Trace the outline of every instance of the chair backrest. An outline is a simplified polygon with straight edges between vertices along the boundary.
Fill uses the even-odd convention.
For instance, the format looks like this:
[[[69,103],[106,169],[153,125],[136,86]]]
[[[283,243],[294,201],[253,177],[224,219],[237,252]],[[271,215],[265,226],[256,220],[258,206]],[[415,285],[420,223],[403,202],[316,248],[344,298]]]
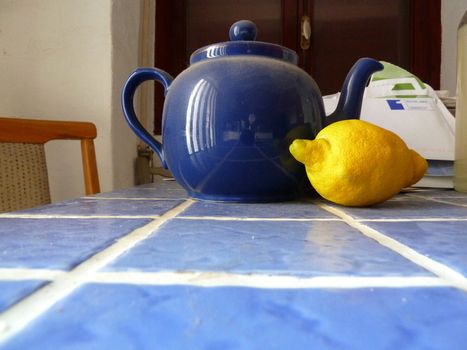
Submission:
[[[44,143],[53,140],[81,140],[82,160],[86,195],[94,194],[100,192],[100,188],[93,140],[97,137],[97,132],[94,124],[86,122],[58,121],[23,119],[13,118],[0,118],[0,212],[17,210],[50,203],[50,195],[44,149]]]

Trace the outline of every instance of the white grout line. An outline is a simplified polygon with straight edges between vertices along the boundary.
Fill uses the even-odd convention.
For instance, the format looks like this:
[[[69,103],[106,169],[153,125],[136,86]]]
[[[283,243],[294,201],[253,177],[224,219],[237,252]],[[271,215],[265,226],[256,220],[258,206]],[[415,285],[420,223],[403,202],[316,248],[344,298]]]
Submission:
[[[81,215],[59,214],[22,214],[8,213],[0,214],[0,218],[30,219],[156,219],[161,216],[155,215],[91,215]]]
[[[36,280],[53,280],[65,273],[67,273],[67,271],[60,270],[42,269],[15,268],[14,268],[0,268],[0,281],[13,281]]]
[[[315,221],[342,221],[341,219],[335,218],[276,218],[272,218],[250,217],[235,217],[213,216],[180,216],[176,219],[193,220],[202,220],[225,221],[302,221],[306,222]]]
[[[176,219],[193,220],[202,220],[225,221],[295,221],[302,222],[325,221],[345,221],[340,218],[289,218],[285,217],[281,218],[273,218],[251,217],[240,217],[208,216],[180,216]],[[360,222],[428,222],[451,221],[467,221],[467,218],[451,218],[446,218],[389,218],[367,219],[355,219],[355,221]]]
[[[357,221],[343,211],[325,204],[318,205],[323,209],[341,218],[349,225],[357,229],[363,234],[404,257],[409,260],[445,280],[455,287],[467,291],[467,278],[458,272],[445,265],[438,262],[422,254],[392,238],[381,233]]]
[[[31,219],[156,219],[161,216],[156,215],[82,215],[60,214],[35,214],[31,213],[27,214],[1,213],[0,218]],[[192,220],[232,221],[292,221],[303,222],[326,221],[343,221],[343,219],[337,218],[272,218],[250,217],[235,217],[213,216],[178,216],[177,219]],[[358,222],[453,222],[458,221],[460,222],[467,221],[467,218],[441,218],[415,218],[385,218],[371,219],[359,218],[354,220]]]
[[[109,263],[131,248],[135,245],[148,237],[159,227],[164,223],[182,212],[190,206],[195,201],[189,199],[170,210],[157,219],[133,231],[129,234],[119,239],[116,243],[96,254],[76,267],[68,273],[60,275],[52,282],[48,284],[11,307],[0,315],[0,343],[18,332],[22,329],[30,322],[39,316],[57,302],[69,294],[81,285],[86,282],[90,275]]]
[[[411,197],[422,199],[429,201],[432,201],[440,203],[447,204],[460,207],[467,207],[467,204],[458,203],[445,199],[441,199],[430,197],[421,196],[413,194],[412,193]],[[451,197],[443,197],[446,198],[453,198]],[[458,197],[453,197],[456,198],[460,198]]]
[[[268,289],[296,289],[319,288],[368,288],[377,287],[396,288],[419,287],[430,287],[449,286],[448,282],[436,277],[404,276],[372,277],[350,276],[332,276],[304,277],[285,275],[247,274],[240,274],[208,271],[208,272],[104,272],[93,274],[88,282],[100,283],[146,285],[156,285],[160,286],[173,285],[185,285],[201,287],[224,287],[229,286]]]
[[[244,274],[209,271],[170,271],[154,272],[117,271],[113,272],[95,272],[83,278],[82,283],[145,285],[163,286],[176,285],[183,285],[201,287],[225,287],[230,286],[266,289],[297,289],[320,288],[338,288],[342,289],[365,288],[372,288],[376,287],[387,288],[432,287],[440,287],[451,286],[448,282],[437,277],[415,276],[348,276],[344,275],[332,276],[304,277],[287,275],[255,274]],[[9,268],[1,268],[0,273],[0,281],[15,281],[38,280],[49,281],[60,278],[68,272],[60,270]]]
[[[439,222],[466,221],[467,221],[467,217],[465,218],[453,218],[449,217],[445,218],[425,218],[423,217],[419,218],[415,217],[413,218],[386,218],[370,219],[358,218],[360,219],[355,219],[355,221],[360,222]]]
[[[79,199],[96,200],[113,200],[144,201],[179,201],[186,200],[186,198],[174,198],[154,197],[149,198],[147,197],[82,197]]]
[[[0,213],[0,218],[29,219],[156,219],[160,217],[159,215],[84,215],[62,214],[38,214],[30,213],[24,214],[11,212],[13,213]],[[303,222],[326,221],[343,221],[343,219],[333,217],[327,218],[322,218],[318,217],[314,218],[289,218],[285,217],[280,218],[244,217],[235,217],[231,216],[227,217],[223,216],[178,216],[177,219],[192,220],[232,221],[262,221],[285,222],[290,221]],[[440,217],[436,218],[415,217],[413,218],[381,218],[373,219],[359,218],[353,219],[358,222],[455,222],[457,221],[462,222],[467,221],[467,217],[465,218]]]

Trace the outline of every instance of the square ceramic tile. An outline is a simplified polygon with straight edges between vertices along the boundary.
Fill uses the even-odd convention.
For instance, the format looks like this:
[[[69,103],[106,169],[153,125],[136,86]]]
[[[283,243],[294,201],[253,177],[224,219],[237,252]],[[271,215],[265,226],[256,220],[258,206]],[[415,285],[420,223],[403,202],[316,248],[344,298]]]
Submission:
[[[175,181],[158,181],[160,182],[124,189],[118,190],[113,192],[101,193],[94,196],[100,198],[143,198],[150,199],[154,198],[177,199],[182,199],[187,198],[187,194],[185,190],[178,185]]]
[[[53,204],[16,212],[16,213],[27,214],[69,215],[104,216],[156,216],[161,215],[181,203],[183,200],[145,200],[89,198],[82,198],[54,204]]]
[[[117,220],[109,219],[94,219],[90,220],[74,219],[18,219],[0,218],[0,267],[29,268],[70,269],[113,243],[120,237],[151,221],[144,219]]]
[[[394,349],[439,349],[464,350],[467,343],[467,294],[449,288],[355,289],[340,290],[334,289],[307,289],[275,290],[234,287],[205,288],[186,286],[94,285],[84,286],[33,322],[21,333],[4,344],[2,350],[37,348],[38,343],[41,349],[165,349],[334,349],[358,350],[363,349],[381,350]]]
[[[138,189],[155,189],[162,192],[166,191],[179,191],[183,190],[182,186],[181,186],[172,178],[164,178],[156,176],[154,177],[154,181],[155,182],[146,184],[142,185],[132,187]]]
[[[311,201],[307,202],[304,201],[300,202],[297,201],[293,202],[261,203],[225,203],[203,202],[196,202],[180,215],[183,216],[192,216],[201,217],[205,216],[224,217],[259,218],[295,218],[306,219],[327,218],[338,219],[337,217],[320,208]]]
[[[255,221],[251,222],[239,221],[221,221],[174,219],[163,225],[159,230],[115,261],[108,269],[115,270],[129,270],[159,271],[163,270],[192,271],[220,271],[240,273],[263,273],[307,276],[326,275],[429,275],[430,273],[363,235],[343,222],[336,221],[322,222],[285,222]]]
[[[41,286],[48,282],[44,281],[0,281],[0,313],[30,294],[36,290]],[[1,349],[1,343],[0,346]]]
[[[467,277],[467,222],[463,221],[445,221],[443,222],[370,222],[365,224],[394,239],[412,248],[418,252],[446,265],[462,273]]]
[[[424,197],[431,198],[465,198],[467,197],[467,193],[458,192],[451,189],[431,189],[428,188],[424,189],[419,189],[408,192],[410,196]]]
[[[467,197],[461,197],[454,196],[450,197],[432,197],[436,200],[441,200],[444,202],[449,203],[453,203],[451,204],[462,206],[467,208]]]
[[[414,197],[406,197],[396,197],[396,199],[387,201],[372,207],[356,208],[337,206],[336,207],[348,214],[357,219],[388,219],[401,218],[405,219],[410,218],[418,219],[429,218],[467,218],[467,207],[462,207],[447,203],[442,203]]]

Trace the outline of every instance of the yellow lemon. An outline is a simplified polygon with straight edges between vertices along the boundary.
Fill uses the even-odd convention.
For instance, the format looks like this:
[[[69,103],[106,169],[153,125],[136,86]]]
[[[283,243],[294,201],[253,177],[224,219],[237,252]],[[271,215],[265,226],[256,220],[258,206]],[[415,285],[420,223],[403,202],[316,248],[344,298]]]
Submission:
[[[366,206],[383,202],[398,193],[402,188],[412,185],[422,178],[428,166],[426,160],[420,156],[416,151],[410,150],[402,139],[392,132],[367,122],[359,120],[345,120],[331,124],[319,132],[315,140],[295,140],[290,146],[290,151],[295,158],[305,165],[308,177],[315,190],[323,197],[338,204],[349,206]]]

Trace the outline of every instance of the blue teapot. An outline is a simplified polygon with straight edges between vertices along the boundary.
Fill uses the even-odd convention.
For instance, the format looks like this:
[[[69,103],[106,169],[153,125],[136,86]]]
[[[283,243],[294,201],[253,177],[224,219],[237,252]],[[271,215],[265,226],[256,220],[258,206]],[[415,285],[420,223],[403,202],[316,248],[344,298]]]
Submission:
[[[191,55],[190,66],[174,79],[165,71],[154,68],[139,68],[130,75],[123,88],[122,95],[122,106],[124,115],[131,129],[156,152],[165,168],[169,169],[178,183],[183,186],[191,197],[204,200],[247,202],[258,202],[288,200],[301,196],[307,182],[304,167],[291,156],[288,149],[294,139],[313,139],[320,130],[331,123],[340,120],[359,117],[364,89],[371,74],[384,68],[378,61],[368,58],[362,58],[352,67],[344,83],[336,111],[326,117],[320,91],[313,79],[297,66],[298,57],[294,51],[279,45],[256,41],[256,25],[252,22],[244,20],[233,24],[229,31],[230,41],[210,45],[199,49]],[[138,86],[146,80],[154,80],[163,85],[165,92],[162,127],[162,144],[155,140],[138,121],[133,104],[133,97]]]

